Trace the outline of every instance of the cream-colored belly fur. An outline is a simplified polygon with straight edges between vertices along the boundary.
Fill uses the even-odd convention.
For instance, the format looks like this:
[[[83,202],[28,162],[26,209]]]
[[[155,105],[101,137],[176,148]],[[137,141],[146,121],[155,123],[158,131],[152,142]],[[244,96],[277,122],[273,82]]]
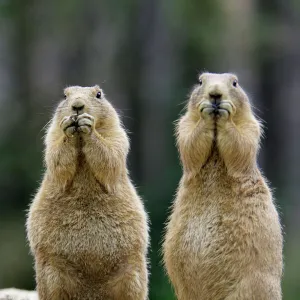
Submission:
[[[174,210],[168,227],[173,228],[167,232],[165,244],[165,255],[169,276],[174,283],[177,295],[183,294],[186,298],[177,298],[181,300],[213,300],[224,299],[234,291],[240,281],[250,272],[256,271],[253,260],[257,259],[257,254],[268,249],[272,244],[267,241],[271,232],[269,227],[277,227],[278,237],[278,243],[280,243],[280,227],[275,224],[276,212],[272,203],[267,201],[264,194],[266,192],[263,182],[258,179],[247,179],[243,182],[228,181],[225,167],[217,152],[214,152],[200,172],[199,177],[187,182],[182,182],[174,206]],[[265,263],[258,257],[257,265]],[[262,210],[257,210],[259,205]],[[243,201],[244,207],[240,207]],[[241,188],[246,188],[243,192]],[[252,198],[254,193],[256,198]],[[176,281],[181,283],[176,285]]]

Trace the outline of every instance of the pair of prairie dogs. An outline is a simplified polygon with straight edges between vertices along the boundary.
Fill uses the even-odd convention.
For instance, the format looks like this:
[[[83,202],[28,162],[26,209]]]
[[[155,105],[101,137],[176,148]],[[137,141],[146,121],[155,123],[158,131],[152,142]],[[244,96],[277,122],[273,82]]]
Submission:
[[[163,248],[165,266],[179,300],[281,300],[282,250],[282,237],[279,219],[268,187],[256,164],[256,160],[261,132],[260,125],[253,113],[248,99],[234,75],[203,73],[190,96],[186,112],[180,119],[177,126],[177,142],[183,168],[183,174],[167,227]],[[27,222],[28,237],[35,261],[37,288],[40,300],[145,300],[148,296],[148,279],[147,262],[148,232],[147,217],[142,202],[128,176],[126,161],[129,148],[128,138],[117,114],[98,86],[90,87],[70,87],[65,89],[65,99],[59,104],[47,133],[45,159],[47,168],[40,188],[31,205]]]

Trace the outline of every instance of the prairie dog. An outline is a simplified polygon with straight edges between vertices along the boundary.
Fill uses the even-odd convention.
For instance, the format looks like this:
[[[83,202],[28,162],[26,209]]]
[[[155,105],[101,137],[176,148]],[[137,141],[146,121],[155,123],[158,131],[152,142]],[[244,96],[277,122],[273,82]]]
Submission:
[[[177,125],[177,142],[183,168],[183,175],[179,185],[171,216],[168,223],[163,249],[165,266],[176,293],[178,300],[281,300],[282,252],[282,236],[279,218],[268,186],[257,166],[257,155],[261,133],[261,126],[252,111],[247,95],[239,85],[237,77],[232,74],[219,74],[205,73],[200,75],[199,82],[194,88],[189,99],[186,113],[181,117]]]
[[[128,137],[113,106],[108,102],[99,86],[87,87],[74,86],[64,89],[64,98],[57,108],[46,135],[45,142],[46,146],[45,155],[46,171],[41,185],[30,207],[27,222],[28,238],[35,262],[37,289],[40,300],[143,300],[147,299],[148,287],[147,259],[148,233],[147,217],[142,202],[129,178],[126,163],[126,159],[129,149]]]

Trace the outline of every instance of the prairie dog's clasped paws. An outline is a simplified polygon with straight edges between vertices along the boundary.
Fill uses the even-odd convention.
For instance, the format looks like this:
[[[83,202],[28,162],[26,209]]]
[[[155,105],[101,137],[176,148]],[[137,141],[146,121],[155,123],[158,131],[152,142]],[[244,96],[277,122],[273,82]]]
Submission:
[[[60,124],[60,125],[66,136],[70,138],[74,136],[77,132],[86,134],[91,133],[92,129],[94,125],[94,117],[86,113],[79,115],[76,114],[69,116],[64,117]]]
[[[232,102],[228,100],[222,100],[218,107],[218,111],[217,115],[219,120],[228,120],[230,115],[231,116],[234,115],[236,111],[236,108]]]
[[[66,136],[71,137],[73,137],[76,131],[77,123],[76,125],[77,119],[77,115],[75,114],[73,115],[64,117],[60,124],[60,126],[64,132]]]
[[[85,134],[91,133],[92,129],[94,125],[94,117],[86,113],[82,113],[84,114],[79,115],[77,119],[78,128],[78,132],[81,132]]]
[[[215,109],[210,101],[206,100],[204,101],[202,101],[198,106],[198,108],[201,114],[204,119],[209,119],[213,118]]]

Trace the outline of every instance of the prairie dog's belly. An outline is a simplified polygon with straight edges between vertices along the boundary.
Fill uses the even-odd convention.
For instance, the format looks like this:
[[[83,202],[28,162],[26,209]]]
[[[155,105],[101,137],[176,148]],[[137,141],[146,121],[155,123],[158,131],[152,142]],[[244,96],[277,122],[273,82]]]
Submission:
[[[190,211],[186,210],[184,211],[184,215],[182,215],[182,209],[180,209],[181,212],[177,213],[176,208],[171,220],[173,230],[169,233],[172,237],[168,246],[171,248],[179,250],[174,252],[174,255],[179,255],[173,259],[180,259],[185,264],[190,257],[192,263],[202,264],[218,246],[222,241],[222,231],[221,224],[222,220],[217,206],[208,205],[204,210],[190,207]],[[199,268],[197,264],[196,268]]]
[[[236,243],[232,239],[236,235],[235,228],[235,223],[230,221],[238,216],[238,195],[233,192],[233,187],[229,182],[223,166],[219,161],[212,157],[205,168],[207,168],[202,175],[193,182],[186,183],[182,182],[175,201],[173,213],[170,221],[165,244],[165,258],[167,262],[167,268],[172,281],[180,281],[182,285],[188,289],[192,290],[194,285],[195,290],[200,291],[204,294],[210,290],[219,290],[217,286],[223,281],[224,293],[230,290],[232,282],[236,281],[240,274],[232,270],[232,266],[235,262]]]
[[[185,210],[184,213],[180,207],[180,212],[176,212],[176,208],[171,220],[172,232],[168,232],[165,253],[168,273],[175,286],[183,288],[194,296],[190,299],[195,299],[201,295],[204,300],[217,299],[225,299],[226,295],[231,291],[233,282],[238,282],[241,274],[239,270],[234,270],[233,267],[236,263],[235,258],[235,244],[230,240],[232,235],[232,229],[223,227],[223,220],[218,207],[212,204],[206,206],[204,210],[190,207],[190,211]],[[218,290],[218,296],[205,298],[206,296],[216,292]]]
[[[101,199],[101,197],[90,197],[89,201],[85,200],[75,199],[63,201],[67,199],[40,199],[44,204],[37,210],[33,210],[31,214],[31,237],[35,246],[34,251],[43,252],[45,255],[53,257],[53,262],[57,258],[58,265],[61,259],[65,259],[77,267],[83,266],[91,271],[97,269],[104,269],[108,270],[115,265],[122,262],[132,254],[134,247],[140,247],[142,242],[140,237],[132,233],[142,230],[140,225],[141,217],[138,212],[134,213],[127,213],[127,205],[118,199]],[[117,205],[112,204],[118,201]]]
[[[207,254],[207,252],[212,250],[219,241],[221,217],[220,216],[217,207],[207,207],[206,210],[199,214],[198,215],[196,211],[191,213],[190,217],[182,227],[178,228],[178,232],[177,234],[181,235],[181,243],[187,247],[187,251],[193,256],[199,256]]]
[[[176,230],[181,243],[187,247],[191,255],[207,257],[210,251],[214,251],[219,248],[220,244],[225,242],[223,240],[224,230],[230,230],[230,228],[224,228],[223,221],[227,213],[231,214],[235,214],[235,206],[236,200],[232,190],[232,186],[229,182],[223,162],[221,161],[217,152],[214,152],[200,173],[199,177],[194,180],[194,182],[188,182],[189,186],[182,186],[179,190],[177,199],[175,205],[174,213],[172,217],[175,223],[173,226]],[[224,209],[224,202],[226,202],[227,212]]]

